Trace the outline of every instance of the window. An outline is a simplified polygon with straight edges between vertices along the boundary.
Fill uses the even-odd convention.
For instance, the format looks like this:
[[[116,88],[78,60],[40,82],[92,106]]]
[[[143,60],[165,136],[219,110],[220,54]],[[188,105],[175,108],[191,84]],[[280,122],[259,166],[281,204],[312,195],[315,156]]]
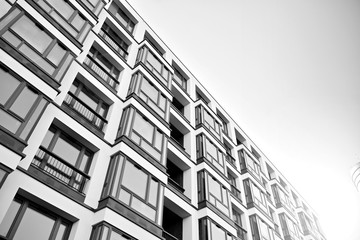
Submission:
[[[177,68],[174,67],[174,73],[173,78],[174,82],[178,84],[182,89],[186,91],[187,89],[187,78],[184,77]]]
[[[80,192],[84,190],[85,183],[89,178],[88,173],[93,155],[92,151],[58,128],[54,126],[51,126],[44,138],[41,145],[36,154],[32,162],[32,165],[40,169],[70,187]]]
[[[156,222],[158,221],[157,216],[157,212],[159,209],[160,188],[163,188],[159,181],[137,164],[121,153],[112,157],[107,176],[103,193],[103,198],[110,196],[114,197],[115,199],[128,206],[140,214]]]
[[[113,30],[107,23],[104,23],[99,33],[99,34],[105,41],[107,43],[114,49],[117,54],[119,54],[122,58],[126,60],[128,55],[128,51],[129,45],[127,41],[123,40],[124,37],[118,33]]]
[[[231,193],[241,202],[242,202],[241,197],[241,192],[237,187],[236,178],[237,178],[235,174],[231,173],[230,172],[229,170],[227,175],[231,185]]]
[[[227,216],[229,216],[229,206],[228,191],[225,186],[222,185],[216,178],[212,176],[206,171],[202,171],[198,173],[198,179],[199,185],[198,183],[199,195],[199,202],[206,200],[212,204],[215,207]],[[205,192],[207,188],[208,192]]]
[[[224,155],[216,145],[207,138],[204,134],[201,134],[196,137],[197,143],[197,159],[205,158],[207,160],[218,170],[225,175]]]
[[[246,231],[243,227],[242,218],[243,213],[242,212],[237,210],[233,208],[232,210],[233,216],[233,221],[235,222],[235,226],[237,231],[237,236],[242,240],[246,240],[246,236],[247,232]]]
[[[50,34],[40,25],[22,12],[18,8],[14,8],[8,14],[0,23],[0,34],[2,39],[27,58],[27,60],[36,65],[46,73],[58,82],[59,82],[63,74],[73,58],[68,49],[60,42]],[[11,55],[16,53],[14,53],[9,50]]]
[[[98,95],[94,93],[89,89],[81,82],[77,79],[75,79],[64,101],[64,103],[77,113],[88,122],[92,125],[96,127],[97,129],[102,130],[107,122],[106,117],[109,109],[109,105],[101,99]]]
[[[134,30],[134,28],[136,24],[129,16],[129,15],[122,10],[117,4],[113,3],[112,4],[109,8],[109,12],[112,13],[125,30],[132,34]]]
[[[118,137],[125,134],[133,142],[148,154],[154,158],[158,162],[164,165],[166,159],[164,159],[164,150],[166,145],[165,136],[163,132],[146,118],[142,115],[136,110],[131,107],[124,110],[123,116],[119,126]]]
[[[249,208],[254,206],[254,204],[261,210],[265,213],[267,214],[268,212],[267,205],[266,194],[262,191],[261,191],[259,187],[254,184],[253,182],[248,179],[246,180],[244,180],[245,196],[246,195],[247,204]]]
[[[48,102],[38,91],[24,81],[20,80],[11,72],[0,64],[0,126],[13,134],[23,140],[27,140],[38,119]]]
[[[243,149],[242,149],[237,153],[239,154],[240,164],[241,171],[244,172],[248,171],[249,172],[257,179],[260,180],[260,168],[259,163],[255,160]]]
[[[270,240],[274,239],[273,232],[269,226],[261,219],[255,215],[253,215],[248,218],[250,218],[250,222],[252,233],[253,239],[256,240]]]
[[[210,114],[208,110],[206,110],[204,106],[200,105],[196,107],[196,125],[203,124],[203,126],[213,134],[217,139],[221,140],[220,127],[220,125],[218,121]]]
[[[85,65],[89,67],[93,73],[94,72],[107,86],[109,86],[111,89],[116,90],[119,83],[118,81],[120,74],[121,70],[120,70],[116,67],[94,47],[91,47],[91,48],[88,55],[85,59],[84,61]]]
[[[128,95],[129,95],[134,92],[135,93],[152,109],[159,115],[164,119],[167,120],[168,116],[169,108],[169,101],[163,93],[159,90],[140,72],[137,73],[132,76],[132,81],[129,88],[129,92]]]
[[[101,222],[103,223],[98,224],[95,226],[94,226],[90,239],[93,240],[106,240],[104,239],[113,240],[136,240],[136,239],[131,237],[127,234],[118,229],[111,225],[105,222]]]
[[[31,202],[20,198],[15,198],[11,204],[0,226],[0,235],[8,239],[19,240],[26,239],[49,240],[68,239],[71,226],[71,223],[57,215]]]
[[[284,236],[285,238],[290,237],[293,239],[297,239],[299,237],[299,233],[297,227],[297,225],[291,220],[290,219],[286,214],[282,213],[280,215],[279,213],[280,222]]]
[[[185,191],[183,188],[183,170],[179,168],[176,164],[171,161],[172,160],[167,159],[167,166],[166,164],[167,170],[167,174],[169,175],[168,182],[169,184],[173,186],[178,190],[183,193]]]
[[[226,120],[226,119],[218,110],[217,114],[220,120],[221,120],[222,126],[222,130],[225,135],[229,136],[228,124],[228,120]]]
[[[13,170],[4,165],[0,163],[0,188],[1,188],[7,177],[9,173],[11,173]]]
[[[84,42],[83,41],[89,31],[91,27],[90,23],[87,20],[77,9],[66,0],[35,0],[34,2],[46,12],[49,16],[63,27],[72,36],[80,42]]]
[[[218,224],[211,219],[207,217],[199,219],[199,240],[235,240],[237,239],[233,236]]]
[[[154,74],[157,80],[158,80],[167,87],[170,88],[170,80],[172,75],[168,68],[156,57],[154,53],[151,52],[147,46],[144,46],[139,50],[137,58],[136,63],[142,62],[149,71]]]

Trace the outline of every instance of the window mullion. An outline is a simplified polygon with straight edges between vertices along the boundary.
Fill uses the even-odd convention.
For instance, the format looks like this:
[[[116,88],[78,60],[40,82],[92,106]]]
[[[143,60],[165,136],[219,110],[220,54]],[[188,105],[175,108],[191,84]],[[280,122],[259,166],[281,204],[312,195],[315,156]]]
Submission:
[[[16,133],[16,135],[20,134],[23,130],[25,128],[26,124],[29,120],[39,104],[42,98],[41,94],[40,96],[39,94],[38,96],[34,103],[31,107],[28,112],[24,118],[22,123]]]
[[[5,110],[9,110],[16,100],[17,98],[21,93],[26,86],[26,84],[24,80],[22,83],[21,81],[18,87],[17,87],[11,96],[8,100],[4,105]]]
[[[19,209],[17,214],[16,215],[15,220],[12,224],[7,234],[8,235],[8,239],[13,239],[14,236],[18,227],[19,227],[21,221],[24,215],[26,210],[28,207],[29,203],[26,201],[27,202],[22,202],[21,205],[20,209]]]
[[[55,222],[52,229],[51,233],[49,237],[49,240],[55,240],[57,236],[57,232],[58,232],[60,226],[61,220],[62,219],[58,218],[55,221]]]

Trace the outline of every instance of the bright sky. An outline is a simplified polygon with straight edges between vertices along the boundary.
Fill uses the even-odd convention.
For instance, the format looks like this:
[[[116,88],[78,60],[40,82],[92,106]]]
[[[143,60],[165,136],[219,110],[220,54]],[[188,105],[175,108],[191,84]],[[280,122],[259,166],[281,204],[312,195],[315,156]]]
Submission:
[[[360,240],[360,194],[356,190],[350,178],[349,171],[356,162],[360,162],[360,1],[340,0],[272,0],[128,0],[129,2],[170,48],[219,102],[316,211],[328,240]]]

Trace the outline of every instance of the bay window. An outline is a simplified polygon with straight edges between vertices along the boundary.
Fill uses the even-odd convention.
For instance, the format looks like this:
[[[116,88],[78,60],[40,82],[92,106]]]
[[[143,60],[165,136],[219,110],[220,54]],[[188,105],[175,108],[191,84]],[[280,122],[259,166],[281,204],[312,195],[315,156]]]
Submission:
[[[280,214],[279,215],[280,223],[282,228],[283,234],[285,238],[286,239],[290,237],[290,239],[294,239],[294,240],[299,238],[299,234],[297,226],[286,214],[282,213]]]
[[[0,23],[0,36],[8,45],[0,44],[6,49],[4,50],[12,54],[24,64],[30,62],[40,68],[45,73],[53,78],[56,82],[60,82],[60,79],[74,57],[67,48],[39,24],[19,9],[14,7],[3,19]],[[20,57],[8,47],[9,45],[27,59],[26,61]],[[39,70],[34,70],[31,68],[37,75]],[[58,86],[50,81],[51,85],[58,87]]]
[[[198,173],[198,184],[199,200],[199,204],[202,205],[204,201],[206,201],[212,204],[215,208],[219,210],[228,217],[230,216],[229,205],[229,197],[227,188],[222,184],[214,177],[207,172],[207,171],[204,170]]]
[[[135,238],[132,238],[132,237],[113,226],[105,222],[102,222],[94,226],[90,239],[93,240],[103,240],[107,239],[112,240],[135,240]]]
[[[166,87],[170,89],[171,83],[172,74],[169,70],[168,67],[166,67],[164,63],[162,63],[156,55],[150,51],[148,47],[144,45],[144,46],[140,48],[138,54],[137,58],[136,63],[140,62],[144,64],[145,68],[149,70],[151,73],[155,75],[156,79],[166,86]]]
[[[165,164],[165,150],[167,143],[165,135],[158,127],[151,122],[137,110],[132,107],[127,107],[124,111],[120,124],[119,129],[117,136],[118,138],[124,135],[127,137],[138,147],[153,158],[159,163],[164,166]]]
[[[86,181],[90,178],[87,174],[89,170],[94,152],[89,149],[69,135],[58,128],[54,126],[51,126],[44,138],[32,162],[32,166],[40,170],[45,172],[62,183],[79,192],[83,191]]]
[[[128,13],[127,13],[114,2],[113,2],[109,8],[109,11],[115,18],[125,30],[131,34],[133,33],[136,23],[132,18],[132,16]]]
[[[244,149],[241,149],[238,153],[239,155],[241,172],[246,172],[246,171],[250,173],[256,178],[259,180],[260,180],[260,164],[254,158],[249,155],[251,154],[247,153]]]
[[[235,240],[238,239],[218,224],[208,217],[204,217],[204,218],[199,219],[199,240]]]
[[[205,159],[213,166],[223,174],[225,175],[225,163],[224,161],[225,157],[222,151],[211,141],[203,134],[200,134],[196,136],[197,157],[198,162],[201,161]]]
[[[244,182],[245,194],[248,208],[255,207],[253,206],[257,207],[266,214],[268,214],[266,195],[264,192],[249,179],[245,179]]]
[[[127,206],[139,214],[149,219],[154,222],[159,223],[159,215],[160,203],[159,205],[160,199],[164,190],[164,186],[154,177],[138,164],[123,154],[119,153],[111,158],[111,159],[105,183],[105,187],[103,191],[102,198],[109,196],[113,197],[118,202]]]
[[[41,207],[38,205],[21,198],[15,198],[11,204],[3,220],[0,225],[0,239],[8,239],[19,240],[26,239],[49,240],[55,240],[60,239],[64,240],[68,239],[71,226],[70,222],[50,211]]]
[[[218,121],[210,114],[208,110],[206,110],[204,106],[200,105],[196,107],[196,126],[200,125],[201,124],[214,135],[217,139],[221,140],[220,125]]]
[[[48,102],[39,92],[27,83],[19,78],[12,72],[8,69],[0,64],[0,128],[3,128],[17,138],[26,141]]]
[[[90,30],[91,26],[88,20],[71,4],[66,0],[34,0],[35,3],[46,12],[49,16],[66,30],[70,35],[76,39],[81,43],[83,41]]]
[[[129,87],[128,95],[134,93],[140,97],[144,102],[160,116],[167,121],[169,113],[169,101],[163,93],[159,89],[155,87],[153,83],[144,76],[141,72],[136,72],[132,77],[131,83]]]
[[[256,215],[249,216],[252,233],[252,235],[254,240],[273,240],[274,238],[273,232],[271,228],[260,218]]]

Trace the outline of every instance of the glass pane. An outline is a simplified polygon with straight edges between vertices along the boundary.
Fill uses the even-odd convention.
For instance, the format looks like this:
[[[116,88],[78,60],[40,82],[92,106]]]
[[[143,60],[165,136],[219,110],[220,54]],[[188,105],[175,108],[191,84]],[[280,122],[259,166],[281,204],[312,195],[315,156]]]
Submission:
[[[48,240],[50,236],[53,226],[55,222],[54,220],[28,207],[18,227],[14,237],[13,239],[16,240],[32,239],[41,240]]]
[[[19,48],[19,52],[20,51],[25,55],[32,61],[45,71],[50,74],[52,74],[55,70],[55,68],[41,56],[27,45],[24,44]]]
[[[130,204],[130,200],[131,196],[126,190],[122,189],[121,188],[119,196],[119,200],[128,205]]]
[[[160,73],[161,71],[162,64],[155,58],[151,52],[148,52],[147,59],[147,60],[151,65],[154,68]]]
[[[259,222],[261,234],[264,238],[264,239],[269,240],[270,238],[268,226],[266,224],[260,220]]]
[[[64,18],[69,19],[71,15],[72,15],[74,11],[72,7],[68,4],[67,3],[66,1],[62,0],[47,0]]]
[[[83,172],[87,173],[87,172],[88,168],[87,170],[88,163],[89,163],[92,156],[92,154],[88,152],[85,152],[85,153],[80,163],[79,170],[83,171]]]
[[[222,197],[221,199],[221,185],[211,177],[208,177],[209,187],[209,193],[210,193],[215,196],[215,197],[221,201]]]
[[[115,170],[114,176],[112,180],[113,182],[112,190],[111,195],[115,197],[117,197],[117,195],[116,195],[120,182],[120,176],[122,168],[123,162],[123,158],[122,156],[118,157],[120,156],[116,157],[119,159],[118,162],[117,168]]]
[[[22,16],[11,28],[24,39],[32,46],[41,53],[43,53],[52,41],[53,39],[47,34],[38,27],[29,18],[25,16]]]
[[[10,206],[6,213],[6,214],[2,221],[0,225],[0,235],[2,236],[6,236],[9,229],[19,209],[21,205],[21,204],[15,201],[13,201]]]
[[[134,197],[132,200],[132,202],[131,207],[137,211],[141,213],[147,217],[153,220],[155,220],[156,212],[154,209],[147,205],[145,203]]]
[[[215,240],[225,240],[226,238],[226,234],[224,230],[219,227],[218,227],[213,223],[211,223],[211,231],[212,239]]]
[[[24,141],[27,137],[32,128],[40,115],[40,114],[45,106],[47,102],[45,99],[41,99],[41,100],[36,109],[33,113],[29,120],[28,121],[25,127],[21,133],[20,138],[24,139]]]
[[[66,230],[66,225],[62,224],[60,224],[58,231],[56,235],[56,239],[54,240],[62,240]]]
[[[147,80],[144,79],[142,83],[142,88],[141,86],[142,91],[144,91],[149,98],[154,102],[157,103],[158,93],[158,91],[151,85],[150,84]]]
[[[0,108],[0,125],[4,127],[8,130],[13,133],[16,133],[21,124],[21,122],[6,112]]]
[[[62,136],[61,135],[58,139],[52,152],[59,156],[60,157],[64,160],[75,166],[76,162],[80,152],[80,146],[78,146],[74,143],[70,142]]]
[[[55,45],[51,50],[47,57],[47,59],[51,61],[51,62],[57,66],[58,66],[61,61],[66,53],[66,50],[61,47],[57,44],[55,44]]]
[[[109,229],[109,228],[105,226],[101,227],[103,228],[101,240],[106,240],[108,235]]]
[[[42,142],[41,146],[42,146],[46,148],[48,148],[50,143],[54,136],[54,132],[52,130],[48,130]]]
[[[81,91],[78,96],[79,99],[81,100],[89,107],[93,110],[95,111],[98,105],[98,101],[94,100],[93,98],[86,94],[88,93],[85,93],[87,92]]]
[[[217,153],[218,151],[216,147],[207,139],[206,140],[206,145],[207,153],[217,160]]]
[[[24,119],[36,100],[38,96],[38,94],[37,94],[26,87],[25,87],[18,97],[17,98],[11,107],[10,110],[15,113],[19,116]]]
[[[6,102],[14,92],[19,85],[20,83],[20,81],[15,78],[11,75],[0,68],[0,104],[4,105]]]
[[[146,139],[147,141],[151,143],[152,141],[153,134],[154,130],[154,127],[140,115],[137,113],[136,113],[134,121],[133,128],[136,132],[140,134],[142,138]]]
[[[135,167],[132,163],[127,161],[125,165],[124,174],[122,184],[124,186],[131,191],[136,194],[143,199],[145,199],[147,183],[147,180],[148,176],[142,170]]]
[[[18,48],[21,43],[21,40],[16,36],[12,33],[8,31],[4,33],[2,37],[5,39],[16,48]]]
[[[154,206],[158,205],[157,204],[158,187],[158,182],[153,179],[151,179],[150,183],[149,196],[149,200],[148,200],[150,204],[152,204]]]
[[[155,131],[155,140],[154,147],[159,150],[161,151],[162,150],[163,134],[162,135],[159,131]]]
[[[78,15],[80,14],[77,14],[72,21],[72,25],[79,31],[80,31],[85,22],[85,20]]]
[[[128,238],[124,238],[121,234],[118,233],[113,231],[112,233],[111,231],[111,235],[109,240],[128,240]]]

